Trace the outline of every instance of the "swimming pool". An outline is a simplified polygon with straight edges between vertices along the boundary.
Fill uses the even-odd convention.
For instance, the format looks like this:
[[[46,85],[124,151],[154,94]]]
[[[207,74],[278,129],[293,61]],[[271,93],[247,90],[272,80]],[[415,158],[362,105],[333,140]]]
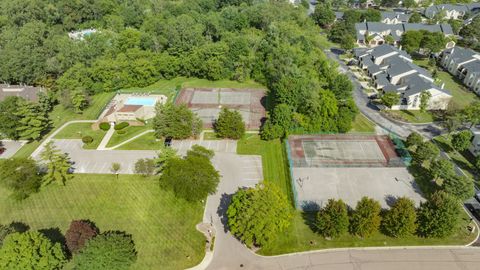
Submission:
[[[143,98],[135,97],[131,97],[126,100],[125,105],[135,105],[150,106],[154,106],[156,102],[156,98]]]

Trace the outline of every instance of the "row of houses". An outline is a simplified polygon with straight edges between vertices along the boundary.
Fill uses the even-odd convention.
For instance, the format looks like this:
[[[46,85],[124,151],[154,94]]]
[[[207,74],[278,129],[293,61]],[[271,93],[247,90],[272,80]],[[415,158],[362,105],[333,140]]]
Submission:
[[[434,5],[427,7],[424,11],[424,17],[431,19],[441,13],[441,19],[464,19],[464,15],[476,13],[480,11],[480,3],[471,3],[469,4],[444,4]]]
[[[411,14],[407,14],[402,12],[381,12],[381,21],[379,22],[386,24],[397,24],[406,23],[410,20]],[[336,11],[335,14],[335,20],[342,20],[344,15],[344,12]]]
[[[432,110],[445,110],[447,107],[452,96],[450,92],[434,84],[434,80],[431,76],[428,71],[414,64],[410,56],[405,52],[393,46],[384,44],[373,48],[358,48],[354,49],[354,55],[360,68],[366,72],[370,78],[375,88],[382,93],[397,93],[400,97],[400,103],[390,108],[394,110],[420,110],[420,97],[423,91],[429,92],[431,96],[427,105],[427,109]]]
[[[416,31],[423,30],[431,32],[438,32],[442,33],[446,36],[451,36],[454,34],[450,24],[437,24],[431,25],[416,23],[389,24],[378,22],[364,22],[355,24],[356,38],[357,44],[360,46],[378,46],[386,43],[389,37],[392,40],[394,45],[398,45],[403,34],[408,31]],[[455,43],[451,42],[447,44],[447,48],[453,47]]]
[[[470,49],[460,47],[455,47],[445,50],[440,54],[439,58],[441,66],[451,74],[455,76],[459,79],[469,88],[476,93],[480,95],[480,54]]]

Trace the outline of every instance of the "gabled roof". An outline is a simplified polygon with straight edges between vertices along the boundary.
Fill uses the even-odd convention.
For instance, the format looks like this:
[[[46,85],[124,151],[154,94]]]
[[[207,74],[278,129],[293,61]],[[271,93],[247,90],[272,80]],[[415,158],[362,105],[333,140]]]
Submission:
[[[466,69],[472,73],[476,74],[480,74],[480,60],[476,60],[465,64],[460,67],[462,67]]]
[[[473,59],[474,57],[477,53],[474,51],[470,49],[465,48],[456,46],[456,47],[453,48],[447,51],[446,52],[450,54],[450,58],[454,59],[456,61],[454,62],[460,63]]]
[[[388,19],[392,20],[396,18],[400,21],[404,22],[408,22],[409,19],[411,15],[410,14],[406,14],[401,12],[381,12],[382,18],[382,20],[387,19]]]
[[[389,54],[393,52],[397,52],[398,54],[398,49],[394,47],[387,44],[383,44],[383,45],[378,46],[373,49],[370,54],[375,58]]]

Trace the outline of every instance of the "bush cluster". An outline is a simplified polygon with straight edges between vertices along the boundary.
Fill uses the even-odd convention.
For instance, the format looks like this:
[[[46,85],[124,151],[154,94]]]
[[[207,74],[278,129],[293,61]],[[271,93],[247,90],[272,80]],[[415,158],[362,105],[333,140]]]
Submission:
[[[127,122],[123,122],[116,124],[114,127],[115,130],[121,130],[129,126],[129,123]]]
[[[93,142],[95,140],[90,136],[83,136],[82,138],[82,142],[85,144],[89,144]]]
[[[99,128],[102,130],[107,131],[110,129],[110,123],[106,122],[103,122],[99,124]]]

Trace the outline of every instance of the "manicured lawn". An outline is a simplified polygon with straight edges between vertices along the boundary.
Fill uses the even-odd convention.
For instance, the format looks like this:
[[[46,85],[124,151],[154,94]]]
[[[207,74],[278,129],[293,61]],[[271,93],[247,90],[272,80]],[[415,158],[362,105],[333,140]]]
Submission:
[[[385,235],[378,233],[366,239],[362,239],[354,236],[346,235],[336,239],[331,240],[327,240],[317,233],[312,230],[313,222],[315,219],[315,215],[310,213],[303,213],[296,210],[292,224],[286,232],[279,234],[278,238],[269,245],[262,248],[259,253],[263,255],[273,255],[312,250],[331,248],[354,247],[368,247],[375,246],[379,247],[386,246],[399,246],[446,245],[463,245],[472,241],[475,237],[477,233],[471,234],[465,229],[470,222],[470,218],[462,210],[461,221],[457,233],[446,239],[429,239],[412,236],[412,237],[398,239],[385,236]]]
[[[453,96],[452,101],[457,104],[459,108],[463,108],[469,104],[475,101],[480,101],[479,97],[474,93],[466,88],[461,81],[456,78],[449,73],[445,71],[438,67],[437,72],[437,78],[442,82],[438,85],[445,83],[444,88],[450,91]],[[428,65],[428,60],[425,59],[421,60],[415,60],[414,63],[418,65],[427,69],[432,69]]]
[[[118,134],[120,133],[116,130],[107,145],[107,147],[112,147],[133,137],[147,130],[152,129],[151,125],[146,125],[144,126],[129,126],[127,127],[122,130],[126,132],[123,134]]]
[[[351,128],[350,132],[374,132],[375,130],[375,124],[363,115],[364,114],[359,113],[356,117],[354,122],[352,124],[352,130]]]
[[[431,112],[422,112],[415,110],[385,110],[384,113],[395,119],[406,122],[415,123],[429,123],[435,121],[434,117]]]
[[[205,132],[204,135],[204,140],[221,140],[222,138],[217,137],[216,133],[214,132]]]
[[[79,114],[75,113],[70,109],[66,109],[61,105],[56,105],[52,111],[49,116],[53,123],[53,127],[51,131],[47,134],[45,134],[43,138],[47,137],[51,133],[57,128],[69,121],[74,120],[93,120],[97,119],[107,104],[108,104],[115,94],[116,93],[101,93],[91,97],[90,105],[83,113]],[[15,155],[15,157],[27,157],[31,155],[39,145],[40,145],[41,141],[33,141],[23,146]]]
[[[70,221],[74,219],[88,219],[94,222],[102,232],[110,230],[119,230],[132,234],[138,253],[138,260],[132,269],[183,269],[196,265],[203,259],[205,239],[202,234],[196,231],[195,225],[201,221],[203,212],[203,205],[199,203],[188,203],[183,200],[175,198],[172,193],[161,190],[156,180],[130,175],[120,175],[118,180],[112,175],[94,175],[76,174],[74,179],[70,180],[66,186],[50,185],[23,201],[17,202],[10,199],[6,191],[0,187],[0,224],[7,224],[13,221],[26,223],[33,230],[57,228],[64,234],[68,228]]]
[[[150,133],[146,134],[130,142],[119,147],[114,149],[115,150],[158,150],[162,147],[163,141],[164,140],[158,141],[157,141],[155,136],[154,135],[154,131]]]
[[[57,134],[53,139],[80,139],[84,136],[90,136],[93,138],[93,142],[89,144],[84,144],[84,149],[96,149],[105,135],[107,133],[101,129],[97,130],[93,130],[91,127],[93,123],[73,123],[68,125]]]
[[[287,157],[285,151],[284,145],[280,140],[264,141],[257,135],[251,134],[247,134],[237,142],[237,154],[244,155],[262,155],[263,174],[265,181],[273,183],[282,189],[282,190],[292,202],[293,206],[293,201],[290,180],[290,174],[289,174]]]

